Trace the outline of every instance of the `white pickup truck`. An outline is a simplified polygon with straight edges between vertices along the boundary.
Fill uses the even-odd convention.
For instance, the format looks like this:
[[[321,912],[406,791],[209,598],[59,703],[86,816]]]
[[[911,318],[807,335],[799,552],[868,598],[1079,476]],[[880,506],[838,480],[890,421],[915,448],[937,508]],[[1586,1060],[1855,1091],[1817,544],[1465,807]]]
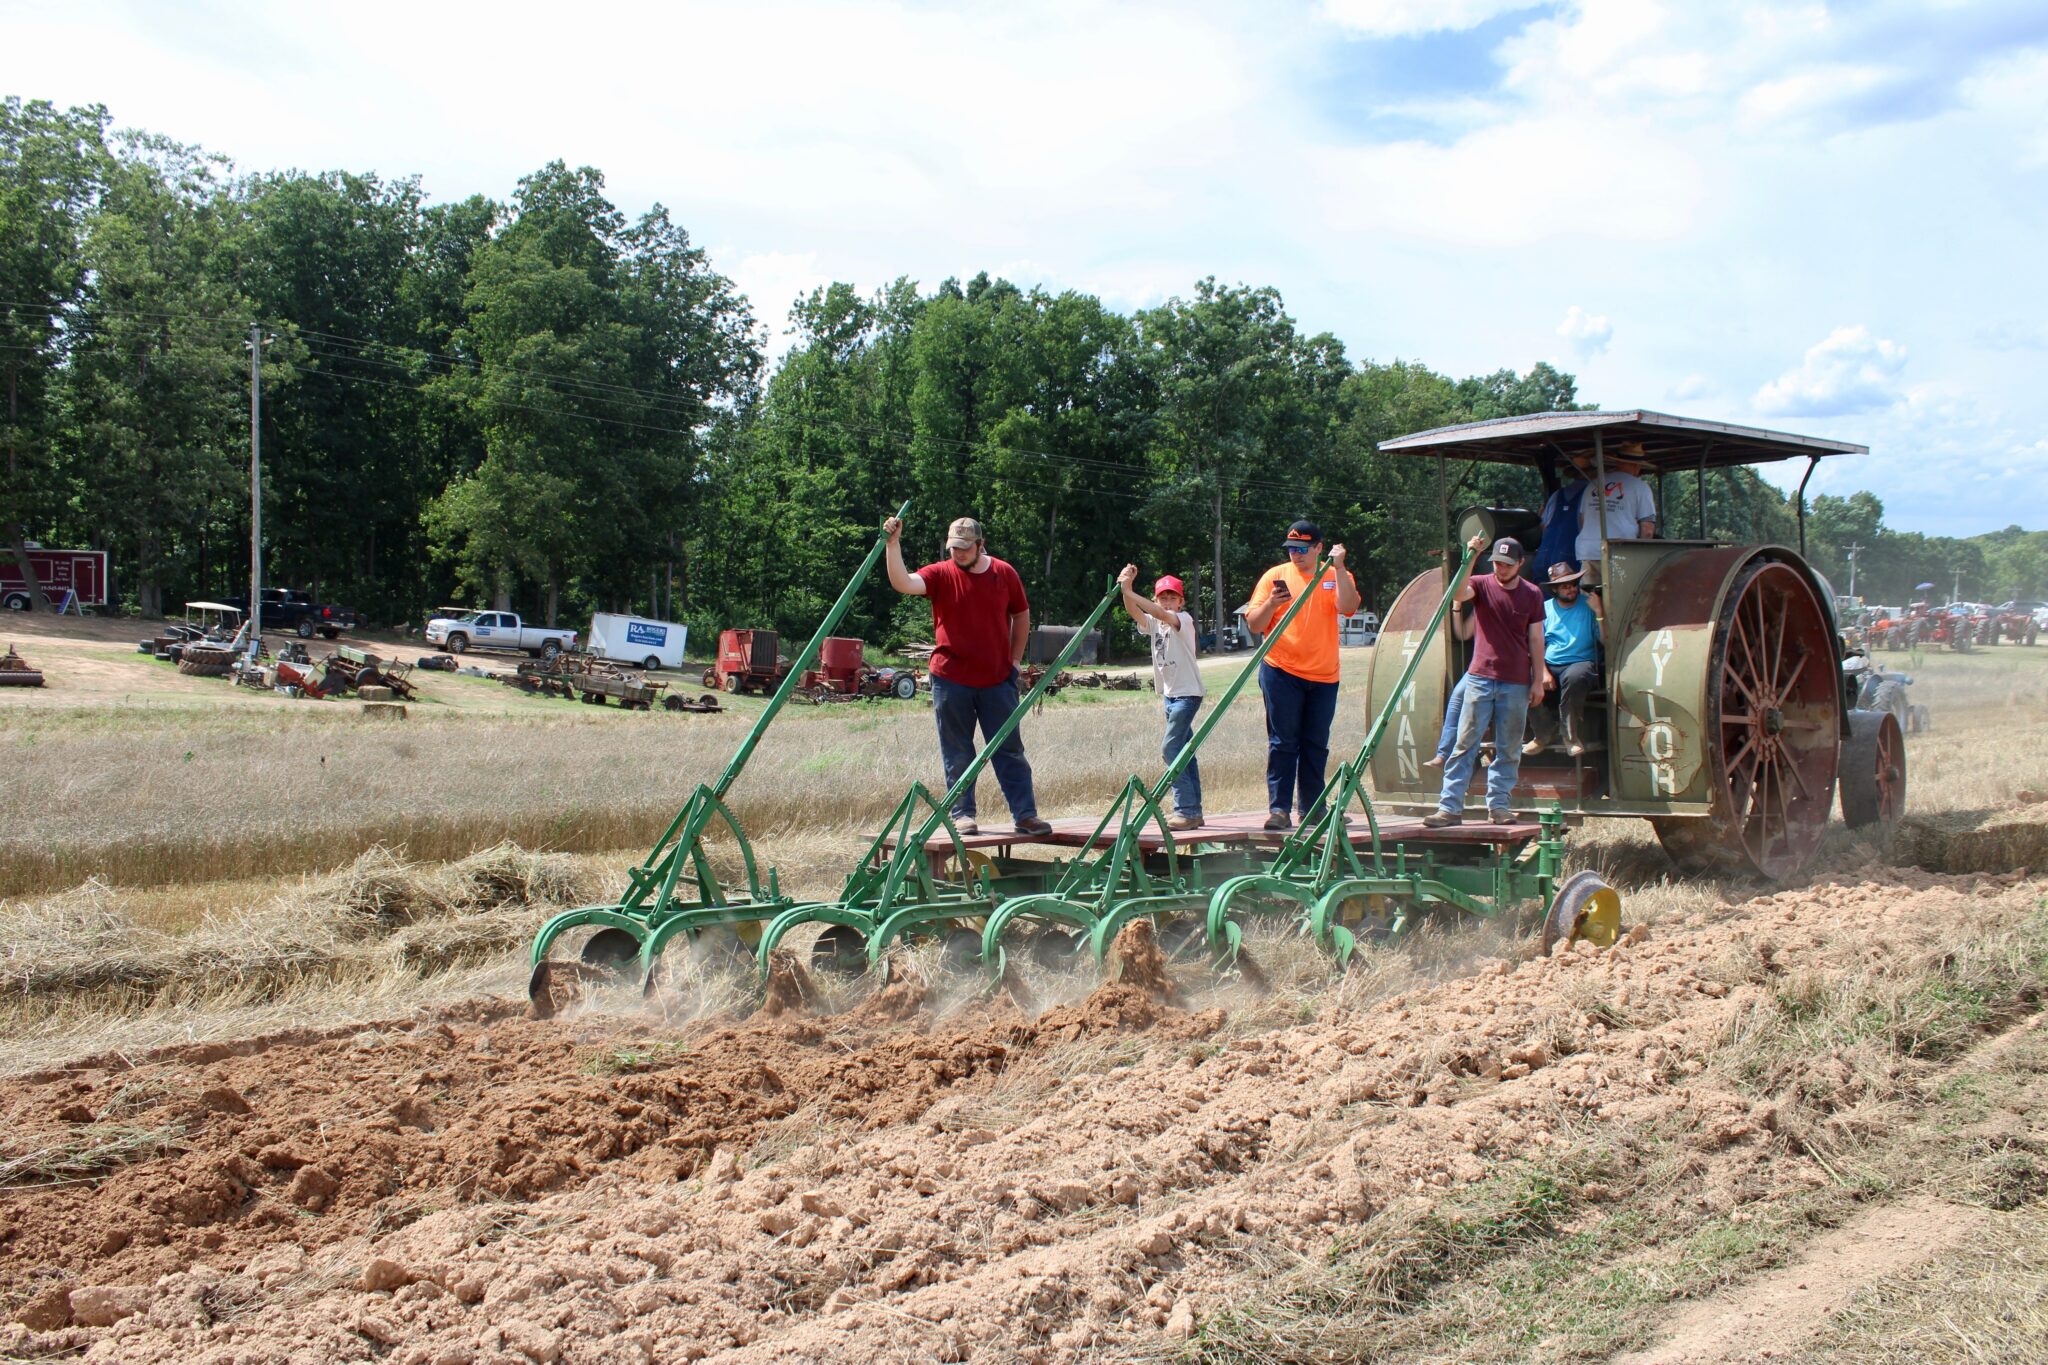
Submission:
[[[474,647],[522,652],[544,658],[552,658],[557,654],[575,647],[578,633],[572,630],[549,629],[523,626],[519,616],[511,612],[483,611],[466,613],[458,617],[434,617],[425,628],[425,641],[454,654],[461,654]]]

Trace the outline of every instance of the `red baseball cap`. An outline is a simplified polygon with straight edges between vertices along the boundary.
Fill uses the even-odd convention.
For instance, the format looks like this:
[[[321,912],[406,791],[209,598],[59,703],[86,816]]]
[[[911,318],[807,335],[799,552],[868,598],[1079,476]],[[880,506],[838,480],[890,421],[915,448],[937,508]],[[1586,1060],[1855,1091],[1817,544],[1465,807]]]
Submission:
[[[1186,593],[1182,580],[1175,576],[1168,575],[1160,578],[1156,581],[1154,590],[1156,596],[1160,593],[1170,591],[1185,597]]]

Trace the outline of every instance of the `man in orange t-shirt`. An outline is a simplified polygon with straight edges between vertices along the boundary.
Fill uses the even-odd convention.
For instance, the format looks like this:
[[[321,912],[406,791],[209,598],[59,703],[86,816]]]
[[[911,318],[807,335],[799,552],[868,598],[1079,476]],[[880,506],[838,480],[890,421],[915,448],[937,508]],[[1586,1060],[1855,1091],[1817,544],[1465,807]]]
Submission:
[[[1245,614],[1248,627],[1262,635],[1304,591],[1312,595],[1267,653],[1259,671],[1268,731],[1269,831],[1291,828],[1290,810],[1298,810],[1304,824],[1317,817],[1326,780],[1329,732],[1335,713],[1338,688],[1338,616],[1355,613],[1363,603],[1339,544],[1330,551],[1331,564],[1313,585],[1308,579],[1323,550],[1322,533],[1313,521],[1298,520],[1289,528],[1283,547],[1288,559],[1262,575]]]

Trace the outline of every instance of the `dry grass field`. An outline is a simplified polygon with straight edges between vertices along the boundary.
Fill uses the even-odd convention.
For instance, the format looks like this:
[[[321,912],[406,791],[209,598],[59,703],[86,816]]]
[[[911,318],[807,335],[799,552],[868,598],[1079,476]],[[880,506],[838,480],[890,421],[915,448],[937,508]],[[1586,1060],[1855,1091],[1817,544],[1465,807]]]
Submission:
[[[121,648],[127,627],[47,624],[20,644],[53,678],[44,693],[0,693],[0,1028],[10,1080],[0,1079],[0,1358],[590,1360],[1847,1361],[2048,1361],[2048,879],[2019,870],[2039,848],[2048,778],[2048,648],[1882,660],[1913,674],[1934,730],[1911,741],[1910,829],[1889,853],[1835,828],[1808,882],[1782,890],[1678,878],[1641,822],[1593,821],[1572,836],[1571,860],[1603,868],[1646,938],[1605,955],[1536,958],[1527,921],[1438,924],[1337,974],[1296,938],[1260,937],[1261,984],[1182,969],[1168,1001],[1030,973],[1027,1010],[959,986],[866,1003],[857,984],[817,1019],[752,1019],[745,984],[686,975],[650,1007],[611,1001],[563,1025],[518,1021],[525,943],[552,908],[607,896],[692,788],[722,767],[747,717],[640,715],[537,700],[480,680],[423,674],[428,698],[398,725],[186,678]],[[793,709],[762,745],[734,803],[788,888],[826,893],[909,781],[938,777],[924,706]],[[1025,729],[1047,814],[1085,814],[1128,774],[1156,769],[1159,714],[1150,694],[1075,694],[1053,700]],[[1202,755],[1212,811],[1260,805],[1263,738],[1253,692]],[[340,1188],[302,1203],[286,1147]],[[1345,704],[1333,747],[1356,747],[1365,718]],[[241,1193],[193,1213],[206,1181]]]

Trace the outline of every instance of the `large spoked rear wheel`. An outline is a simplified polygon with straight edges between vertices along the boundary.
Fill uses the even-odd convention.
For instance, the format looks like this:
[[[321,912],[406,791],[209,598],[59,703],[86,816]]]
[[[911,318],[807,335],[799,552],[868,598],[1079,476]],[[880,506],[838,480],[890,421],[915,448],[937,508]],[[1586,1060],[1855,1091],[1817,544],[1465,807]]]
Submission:
[[[1815,854],[1833,808],[1839,751],[1840,699],[1834,643],[1825,609],[1805,575],[1783,562],[1759,561],[1747,566],[1727,594],[1715,626],[1704,729],[1711,811],[1707,817],[1659,817],[1653,823],[1667,853],[1688,870],[1748,873],[1779,881],[1799,874]]]
[[[1839,800],[1844,821],[1851,829],[1868,830],[1888,840],[1904,812],[1907,787],[1906,758],[1903,729],[1892,711],[1852,711],[1849,716],[1851,736],[1843,745]]]

